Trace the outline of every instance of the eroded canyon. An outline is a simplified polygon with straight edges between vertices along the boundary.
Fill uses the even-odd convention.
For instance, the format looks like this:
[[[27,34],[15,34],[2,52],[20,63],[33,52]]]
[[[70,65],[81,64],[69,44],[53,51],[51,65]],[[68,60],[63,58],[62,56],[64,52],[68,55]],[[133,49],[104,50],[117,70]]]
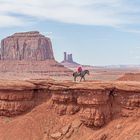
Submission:
[[[0,138],[3,140],[51,140],[55,139],[62,140],[68,139],[73,140],[79,140],[79,135],[81,140],[120,140],[124,139],[129,140],[134,140],[135,136],[138,140],[140,137],[140,129],[139,125],[140,121],[140,82],[123,82],[119,81],[109,82],[90,82],[76,83],[68,81],[59,82],[57,81],[48,79],[44,80],[38,80],[18,80],[0,81],[0,116],[1,114],[0,123]]]

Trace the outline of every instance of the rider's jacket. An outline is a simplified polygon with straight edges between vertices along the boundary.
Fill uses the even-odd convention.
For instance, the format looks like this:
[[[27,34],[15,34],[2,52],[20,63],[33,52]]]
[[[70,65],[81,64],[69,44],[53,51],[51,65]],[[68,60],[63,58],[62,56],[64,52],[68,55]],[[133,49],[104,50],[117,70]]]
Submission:
[[[78,69],[77,69],[79,73],[82,71],[82,67],[78,67]]]

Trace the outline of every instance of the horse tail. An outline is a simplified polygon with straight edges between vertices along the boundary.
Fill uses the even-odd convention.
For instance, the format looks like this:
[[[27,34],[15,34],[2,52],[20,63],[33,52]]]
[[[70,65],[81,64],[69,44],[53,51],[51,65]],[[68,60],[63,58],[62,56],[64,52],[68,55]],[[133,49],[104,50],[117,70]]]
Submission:
[[[73,78],[75,75],[75,73],[73,73]]]

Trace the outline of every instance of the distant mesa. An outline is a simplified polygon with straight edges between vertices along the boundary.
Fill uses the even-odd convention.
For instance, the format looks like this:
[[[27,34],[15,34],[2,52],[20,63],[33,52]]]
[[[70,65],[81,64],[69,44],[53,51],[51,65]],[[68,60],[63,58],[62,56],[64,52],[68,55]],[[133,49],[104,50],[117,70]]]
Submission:
[[[10,73],[10,77],[19,77],[17,76],[24,77],[29,77],[33,78],[38,76],[42,78],[42,77],[53,76],[67,76],[72,75],[72,71],[65,67],[61,64],[56,61],[54,57],[52,45],[50,38],[46,37],[38,32],[39,31],[29,31],[31,32],[26,32],[16,33],[8,37],[7,37],[1,41],[0,56],[1,60],[0,61],[0,74],[3,73],[2,75],[4,78],[9,76],[8,73]],[[35,76],[31,75],[35,73]],[[24,75],[22,74],[19,73],[24,73]]]
[[[66,52],[64,52],[64,61],[67,61],[72,63],[73,61],[73,59],[72,54],[68,54],[68,56]]]
[[[75,67],[81,65],[77,63],[78,62],[73,61],[73,55],[71,54],[67,54],[67,52],[64,52],[64,60],[60,63],[63,65],[69,67]]]
[[[66,67],[68,67],[68,68],[73,70],[74,69],[78,67],[79,66],[81,66],[85,69],[93,69],[93,66],[87,65],[83,65],[78,63],[73,60],[73,55],[71,54],[67,54],[67,52],[64,52],[64,60],[60,63]]]
[[[30,32],[26,32],[16,33],[11,36],[10,36],[6,38],[1,41],[1,60],[38,60],[40,61],[50,59],[54,59],[54,58],[51,41],[49,38],[42,35],[37,31],[32,31]]]

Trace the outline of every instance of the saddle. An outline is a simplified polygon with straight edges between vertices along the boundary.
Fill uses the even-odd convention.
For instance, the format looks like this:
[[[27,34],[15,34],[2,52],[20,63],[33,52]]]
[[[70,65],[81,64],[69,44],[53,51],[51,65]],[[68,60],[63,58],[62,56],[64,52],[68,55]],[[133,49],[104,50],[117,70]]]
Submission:
[[[79,74],[77,75],[81,75],[82,71],[77,73]]]

